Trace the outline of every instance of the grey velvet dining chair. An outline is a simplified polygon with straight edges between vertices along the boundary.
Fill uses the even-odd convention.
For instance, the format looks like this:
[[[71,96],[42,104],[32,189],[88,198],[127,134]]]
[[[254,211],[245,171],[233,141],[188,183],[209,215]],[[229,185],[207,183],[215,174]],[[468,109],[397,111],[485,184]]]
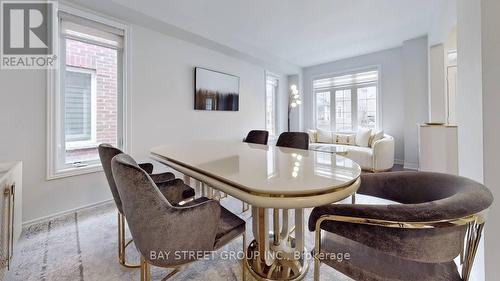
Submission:
[[[125,242],[125,218],[120,197],[112,174],[111,165],[111,161],[114,156],[124,153],[121,150],[109,144],[100,144],[98,150],[102,166],[115,203],[118,210],[118,253],[119,263],[124,266],[130,268],[137,268],[141,265],[134,265],[126,263],[126,248],[131,244],[133,240]],[[179,179],[175,179],[175,175],[169,172],[157,174],[152,174],[153,170],[153,164],[149,163],[142,163],[138,166],[149,174],[154,181],[158,184],[163,195],[176,204],[180,202],[194,197],[195,191],[191,188],[183,183],[183,181]]]
[[[321,263],[325,263],[340,272],[356,280],[380,281],[384,280],[419,281],[465,281],[469,280],[475,256],[482,234],[487,212],[493,201],[492,193],[483,185],[468,179],[452,175],[424,172],[392,172],[386,173],[362,175],[358,193],[395,202],[381,205],[359,204],[333,204],[314,208],[309,219],[309,230],[315,232],[315,256],[314,278],[319,281]],[[351,258],[340,261],[330,253],[349,253]],[[461,275],[454,261],[460,255]],[[322,230],[327,233],[322,236]]]
[[[276,146],[293,148],[307,150],[309,149],[309,136],[307,133],[301,132],[285,132],[281,133],[277,141]]]
[[[137,165],[131,157],[125,154],[119,154],[112,159],[112,170],[122,202],[124,211],[130,231],[137,249],[141,255],[141,281],[150,281],[150,265],[175,269],[162,280],[169,278],[179,271],[180,267],[199,258],[199,253],[204,253],[218,249],[240,236],[243,236],[243,250],[245,254],[245,221],[219,205],[218,201],[201,197],[182,206],[175,206],[166,198],[162,195],[157,186],[149,175]],[[172,253],[172,255],[154,255],[150,253]],[[173,255],[178,252],[187,253],[187,255]],[[245,278],[245,270],[244,265],[242,269],[243,279]]]

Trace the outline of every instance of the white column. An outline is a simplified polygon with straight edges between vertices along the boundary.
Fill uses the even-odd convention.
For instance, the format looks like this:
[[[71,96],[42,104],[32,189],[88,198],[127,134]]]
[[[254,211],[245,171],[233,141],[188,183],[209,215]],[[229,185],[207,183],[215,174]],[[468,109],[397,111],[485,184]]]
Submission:
[[[483,0],[481,5],[482,9],[482,75],[483,97],[483,121],[484,143],[484,181],[486,186],[490,188],[496,201],[494,202],[489,214],[489,219],[486,223],[485,244],[486,276],[485,280],[496,280],[500,274],[500,267],[498,266],[500,258],[500,242],[498,238],[500,235],[500,222],[498,219],[500,216],[500,175],[499,171],[500,151],[499,145],[500,141],[500,132],[499,128],[500,124],[499,110],[500,106],[500,86],[499,82],[500,74],[500,35],[498,27],[500,26],[500,1],[496,0]]]

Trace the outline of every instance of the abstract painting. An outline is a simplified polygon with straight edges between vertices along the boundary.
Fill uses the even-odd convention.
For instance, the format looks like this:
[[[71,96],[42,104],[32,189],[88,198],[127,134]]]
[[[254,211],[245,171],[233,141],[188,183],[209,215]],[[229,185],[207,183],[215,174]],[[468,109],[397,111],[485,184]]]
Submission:
[[[227,111],[239,111],[239,77],[232,75],[199,67],[195,67],[195,110]]]

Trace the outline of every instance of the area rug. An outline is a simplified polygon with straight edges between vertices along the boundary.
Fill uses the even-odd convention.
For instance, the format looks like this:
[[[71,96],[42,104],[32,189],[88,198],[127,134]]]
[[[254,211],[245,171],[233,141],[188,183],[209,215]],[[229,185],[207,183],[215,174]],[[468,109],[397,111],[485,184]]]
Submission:
[[[128,269],[119,265],[117,255],[117,211],[115,205],[111,202],[96,207],[65,215],[27,227],[23,232],[14,253],[14,257],[12,267],[5,280],[16,281],[79,281],[139,280],[139,269]],[[184,268],[170,280],[241,280],[241,261],[237,259],[231,259],[224,255],[214,255],[214,259],[194,262]],[[241,202],[230,197],[222,200],[222,205],[247,221],[247,239],[251,240],[251,211],[241,213]],[[321,266],[321,280],[352,280],[326,266]],[[242,247],[242,239],[236,239],[219,251],[226,253],[230,251],[239,251]],[[171,270],[152,267],[151,274],[153,280],[162,280]],[[138,254],[132,246],[127,249],[127,259],[133,263],[138,263]],[[312,249],[314,244],[313,233],[306,231],[307,250]],[[304,280],[313,281],[313,265],[310,261],[310,268]],[[247,280],[254,280],[247,272]],[[306,220],[311,210],[306,210]]]

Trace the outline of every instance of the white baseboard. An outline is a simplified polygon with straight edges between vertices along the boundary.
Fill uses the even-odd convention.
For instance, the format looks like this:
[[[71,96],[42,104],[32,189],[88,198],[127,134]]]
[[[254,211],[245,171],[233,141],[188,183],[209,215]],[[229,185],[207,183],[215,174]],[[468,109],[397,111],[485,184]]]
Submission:
[[[113,201],[113,199],[109,199],[105,200],[90,204],[79,207],[72,209],[60,212],[46,216],[27,221],[22,223],[22,227],[23,229],[32,225],[39,223],[45,222],[55,218],[58,217],[76,212],[106,204]]]
[[[396,159],[394,160],[394,164],[403,165],[404,165],[404,160]]]
[[[405,162],[404,165],[404,169],[417,170],[419,169],[419,167],[418,163],[413,163]]]

